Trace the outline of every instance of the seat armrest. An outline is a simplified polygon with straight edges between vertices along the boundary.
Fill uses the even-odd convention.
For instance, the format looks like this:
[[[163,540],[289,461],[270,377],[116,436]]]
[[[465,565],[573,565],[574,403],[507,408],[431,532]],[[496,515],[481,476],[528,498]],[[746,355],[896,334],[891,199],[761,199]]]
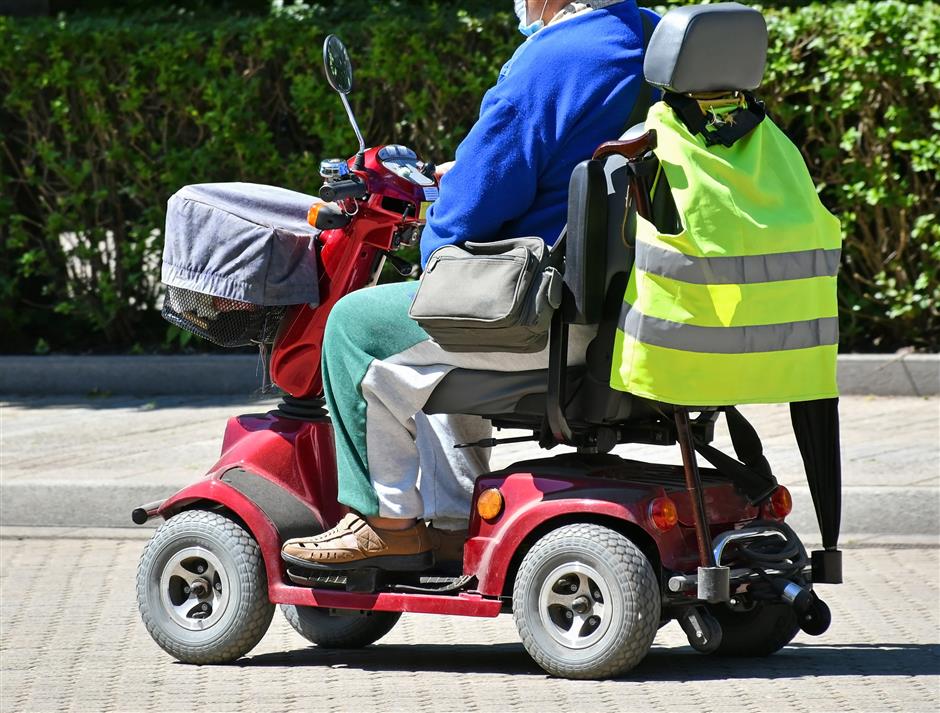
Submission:
[[[568,323],[581,324],[595,324],[599,322],[603,309],[607,255],[607,238],[608,198],[607,183],[602,160],[586,160],[577,165],[572,173],[569,185],[567,234],[565,248],[565,267],[564,274],[565,296],[562,309],[564,320]]]
[[[646,152],[653,150],[657,147],[657,138],[655,130],[648,130],[639,136],[622,140],[609,141],[602,144],[594,151],[593,159],[601,159],[613,155],[621,155],[629,161],[640,159]]]
[[[565,405],[567,401],[565,392],[567,368],[568,326],[560,312],[556,312],[553,316],[550,328],[548,380],[546,398],[546,421],[551,437],[555,444],[572,445],[573,434],[565,414]]]

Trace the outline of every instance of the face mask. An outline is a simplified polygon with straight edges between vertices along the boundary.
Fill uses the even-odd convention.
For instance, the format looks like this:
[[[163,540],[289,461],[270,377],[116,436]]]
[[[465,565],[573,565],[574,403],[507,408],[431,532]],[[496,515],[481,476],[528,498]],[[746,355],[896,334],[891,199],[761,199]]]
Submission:
[[[532,35],[544,27],[544,23],[541,17],[533,23],[527,23],[528,16],[527,11],[527,5],[526,0],[514,0],[514,10],[516,15],[519,19],[518,29],[520,33],[527,37]],[[543,6],[543,13],[548,0]]]

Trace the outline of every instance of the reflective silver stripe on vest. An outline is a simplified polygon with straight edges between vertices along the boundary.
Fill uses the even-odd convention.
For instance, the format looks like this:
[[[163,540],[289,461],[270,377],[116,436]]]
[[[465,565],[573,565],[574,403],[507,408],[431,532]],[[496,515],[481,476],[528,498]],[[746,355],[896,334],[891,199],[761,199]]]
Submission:
[[[636,244],[636,267],[645,272],[692,284],[750,284],[832,276],[837,276],[840,261],[841,249],[819,249],[753,256],[725,257],[694,257],[648,244],[638,240]]]
[[[767,325],[732,327],[704,327],[679,323],[644,315],[626,302],[621,312],[620,327],[626,334],[641,343],[689,352],[730,354],[782,351],[838,344],[838,318],[834,317]]]

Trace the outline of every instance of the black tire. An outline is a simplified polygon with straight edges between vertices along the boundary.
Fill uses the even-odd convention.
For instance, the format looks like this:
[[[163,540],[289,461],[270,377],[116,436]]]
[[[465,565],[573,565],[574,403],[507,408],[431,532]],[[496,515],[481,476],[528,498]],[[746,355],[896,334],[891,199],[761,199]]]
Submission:
[[[138,606],[145,626],[157,644],[168,653],[182,662],[197,664],[215,664],[235,661],[257,645],[268,629],[275,608],[268,598],[268,587],[262,554],[253,537],[235,521],[217,512],[190,510],[173,516],[159,527],[145,548],[138,567],[137,582]],[[203,589],[206,596],[197,596]]]
[[[722,636],[720,644],[714,654],[722,656],[749,657],[766,657],[778,651],[788,644],[800,630],[796,614],[791,606],[785,603],[757,602],[752,609],[740,612],[725,604],[712,605],[708,608],[722,626]]]
[[[375,612],[363,613],[353,612],[338,614],[332,614],[327,610],[315,607],[282,604],[280,608],[289,623],[299,634],[312,643],[320,647],[330,649],[353,649],[365,647],[379,640],[392,629],[401,617],[401,612]]]
[[[654,570],[641,550],[625,536],[608,528],[592,524],[575,524],[561,527],[543,536],[523,558],[513,588],[513,616],[525,648],[536,662],[549,674],[576,679],[600,679],[622,674],[637,665],[649,652],[660,622],[661,605],[659,588]],[[557,603],[569,600],[571,605]]]

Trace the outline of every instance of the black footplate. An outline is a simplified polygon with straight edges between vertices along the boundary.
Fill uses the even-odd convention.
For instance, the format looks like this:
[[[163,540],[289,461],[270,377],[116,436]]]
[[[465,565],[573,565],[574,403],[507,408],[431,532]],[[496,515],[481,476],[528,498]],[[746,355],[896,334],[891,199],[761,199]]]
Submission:
[[[353,592],[372,593],[381,591],[438,594],[456,594],[466,589],[475,578],[471,575],[448,576],[421,574],[394,573],[374,568],[365,568],[333,573],[296,567],[288,567],[287,572],[289,579],[296,585],[320,589],[336,589]]]

